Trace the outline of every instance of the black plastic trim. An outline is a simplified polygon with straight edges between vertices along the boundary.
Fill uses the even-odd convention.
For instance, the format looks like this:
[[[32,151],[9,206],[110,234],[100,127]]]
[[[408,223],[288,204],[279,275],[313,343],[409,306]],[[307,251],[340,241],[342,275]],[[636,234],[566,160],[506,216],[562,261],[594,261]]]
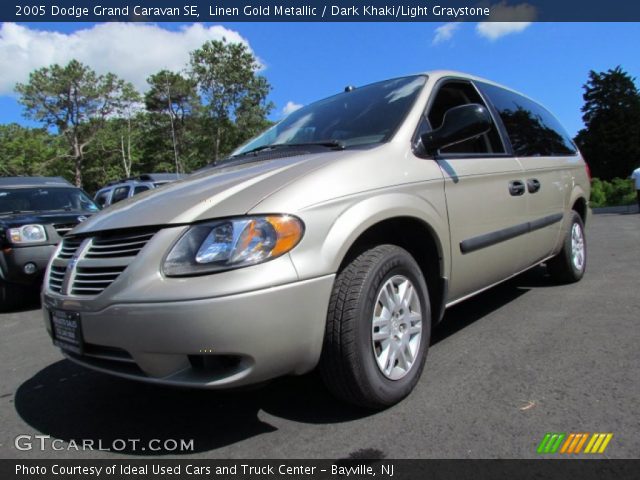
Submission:
[[[496,244],[545,227],[563,220],[563,213],[557,213],[534,220],[489,233],[480,235],[460,242],[460,249],[463,254],[470,253]]]

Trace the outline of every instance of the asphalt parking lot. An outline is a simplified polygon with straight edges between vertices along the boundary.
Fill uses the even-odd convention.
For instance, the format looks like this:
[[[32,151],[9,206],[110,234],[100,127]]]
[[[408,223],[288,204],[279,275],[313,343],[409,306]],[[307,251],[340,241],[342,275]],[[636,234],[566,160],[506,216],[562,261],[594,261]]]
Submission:
[[[411,397],[384,412],[372,413],[343,405],[332,398],[314,375],[278,380],[261,389],[229,393],[167,389],[140,384],[89,371],[70,363],[50,344],[37,306],[0,316],[0,458],[108,458],[141,457],[168,453],[126,449],[122,452],[65,450],[71,440],[89,439],[108,447],[117,439],[161,440],[193,439],[193,452],[171,452],[172,456],[214,458],[536,458],[536,447],[546,432],[610,432],[614,435],[603,457],[637,459],[640,449],[640,215],[596,215],[587,227],[589,255],[588,271],[581,283],[553,287],[540,267],[449,310],[443,323],[436,329],[423,377]],[[64,451],[17,450],[13,444],[17,435],[46,435],[59,440]]]

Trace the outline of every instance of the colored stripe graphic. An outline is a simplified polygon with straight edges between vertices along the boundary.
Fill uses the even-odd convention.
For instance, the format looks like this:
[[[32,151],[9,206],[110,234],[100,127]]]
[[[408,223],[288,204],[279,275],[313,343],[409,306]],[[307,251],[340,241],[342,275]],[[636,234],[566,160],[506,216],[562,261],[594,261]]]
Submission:
[[[556,453],[566,435],[565,433],[547,433],[543,439],[540,443],[537,449],[537,453],[542,454],[551,454]]]
[[[565,454],[578,454],[581,450],[589,435],[588,433],[571,433],[563,445],[559,453]]]
[[[582,436],[582,438],[578,444],[574,452],[574,453],[579,454],[583,446],[587,440],[589,433],[583,433]]]
[[[613,436],[613,433],[594,433],[588,443],[584,453],[588,453],[592,454],[597,453],[604,453],[607,447]]]
[[[582,453],[593,454],[600,454],[604,453],[613,436],[613,433],[567,433],[548,432],[545,435],[537,448],[537,454],[553,454],[557,453],[564,454],[578,454]]]

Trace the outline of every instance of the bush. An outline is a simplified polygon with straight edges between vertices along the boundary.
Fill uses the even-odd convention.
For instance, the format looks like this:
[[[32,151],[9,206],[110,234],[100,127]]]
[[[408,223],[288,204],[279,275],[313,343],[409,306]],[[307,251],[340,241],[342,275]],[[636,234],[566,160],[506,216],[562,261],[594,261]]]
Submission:
[[[629,205],[636,202],[636,193],[633,181],[627,179],[615,178],[611,181],[605,181],[593,177],[591,187],[592,187],[590,204],[594,207]]]

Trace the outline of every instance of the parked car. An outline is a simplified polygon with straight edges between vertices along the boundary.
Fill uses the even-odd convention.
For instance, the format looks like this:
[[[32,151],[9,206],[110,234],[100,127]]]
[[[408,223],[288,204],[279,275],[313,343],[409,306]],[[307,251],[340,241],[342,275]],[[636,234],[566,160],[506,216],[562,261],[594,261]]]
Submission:
[[[94,201],[103,208],[143,192],[159,187],[168,183],[179,179],[183,175],[168,173],[155,173],[151,174],[144,174],[137,176],[110,182],[96,193],[94,197]]]
[[[93,202],[81,189],[77,188],[62,178],[56,177],[1,177],[0,182],[0,309],[5,310],[18,304],[22,298],[25,288],[36,289],[40,287],[47,264],[61,238],[76,225],[99,210]]]
[[[543,262],[555,281],[579,281],[587,267],[584,223],[588,220],[590,185],[587,167],[573,141],[548,110],[527,97],[489,81],[461,73],[438,71],[394,79],[352,89],[302,108],[236,150],[227,161],[164,188],[114,206],[83,223],[64,240],[50,264],[44,296],[44,322],[56,345],[75,363],[116,375],[158,384],[217,389],[248,385],[286,374],[302,374],[317,367],[330,390],[344,400],[367,407],[382,408],[398,402],[414,389],[425,363],[432,325],[442,320],[445,309]]]

